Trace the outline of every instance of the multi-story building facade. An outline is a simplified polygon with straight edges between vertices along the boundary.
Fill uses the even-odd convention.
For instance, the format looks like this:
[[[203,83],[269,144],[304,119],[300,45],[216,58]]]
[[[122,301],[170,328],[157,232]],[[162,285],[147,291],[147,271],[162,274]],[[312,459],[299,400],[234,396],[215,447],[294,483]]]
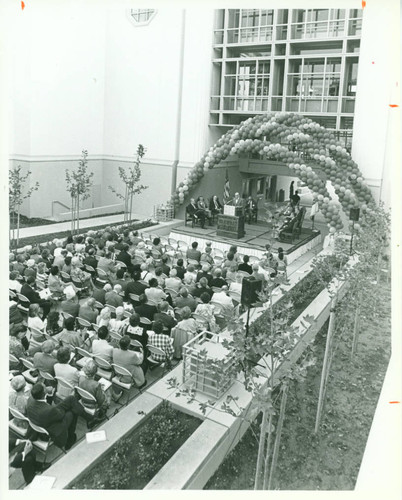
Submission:
[[[71,203],[64,182],[54,182],[55,178],[64,180],[65,169],[76,166],[82,149],[89,150],[89,165],[95,173],[93,190],[84,208],[111,206],[119,201],[108,186],[119,187],[118,168],[132,161],[137,144],[144,144],[148,150],[143,160],[143,183],[150,187],[134,199],[134,211],[142,215],[152,215],[154,204],[169,200],[176,166],[178,183],[209,148],[232,126],[251,116],[269,111],[289,111],[304,114],[339,134],[361,168],[376,198],[390,203],[390,173],[397,157],[393,156],[398,139],[398,108],[388,107],[398,98],[399,59],[393,48],[399,46],[397,0],[391,0],[384,6],[372,1],[365,9],[213,9],[205,8],[128,9],[120,8],[91,10],[67,5],[56,12],[46,6],[15,12],[9,36],[10,101],[10,164],[32,170],[31,182],[39,181],[41,189],[24,204],[24,215],[47,217],[52,215],[54,207]],[[220,192],[224,176],[215,179],[215,168],[202,180]]]
[[[358,9],[226,9],[216,11],[213,44],[213,76],[210,112],[210,124],[225,130],[251,116],[269,111],[285,111],[301,113],[328,128],[336,131],[337,135],[345,138],[345,143],[350,148],[353,127],[363,10]]]

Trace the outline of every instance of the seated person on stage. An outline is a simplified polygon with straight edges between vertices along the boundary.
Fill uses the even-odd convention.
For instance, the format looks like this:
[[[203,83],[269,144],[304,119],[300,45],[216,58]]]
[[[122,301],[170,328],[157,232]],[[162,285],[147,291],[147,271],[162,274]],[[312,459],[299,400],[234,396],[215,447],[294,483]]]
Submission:
[[[257,211],[258,213],[257,202],[250,196],[249,196],[246,201],[245,206],[245,214],[247,219],[249,223],[254,219],[257,220]]]
[[[291,217],[295,215],[296,214],[295,207],[292,201],[291,200],[285,208],[281,215],[283,215],[287,217]]]
[[[207,206],[203,196],[199,196],[197,202],[197,206],[199,210],[204,212],[205,216],[205,218],[208,218],[210,226],[211,224],[211,213]]]
[[[209,205],[209,210],[210,210],[212,215],[216,215],[223,212],[223,207],[218,198],[215,194],[211,199]]]
[[[196,203],[194,198],[191,198],[190,203],[186,208],[186,211],[194,221],[199,220],[201,225],[201,228],[204,228],[205,222],[205,211],[199,209]]]

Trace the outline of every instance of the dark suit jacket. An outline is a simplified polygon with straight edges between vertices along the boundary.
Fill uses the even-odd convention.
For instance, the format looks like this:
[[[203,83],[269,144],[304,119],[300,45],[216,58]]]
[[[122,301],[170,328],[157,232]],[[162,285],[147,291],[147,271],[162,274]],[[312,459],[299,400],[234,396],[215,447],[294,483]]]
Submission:
[[[194,206],[190,203],[186,208],[187,213],[191,216],[195,215],[198,211],[199,210],[196,204]]]
[[[96,270],[98,262],[96,258],[93,256],[88,255],[83,261],[83,264],[86,265],[88,265],[92,267]]]
[[[209,209],[212,211],[216,210],[215,205],[215,203],[211,197],[211,199],[209,203]],[[218,209],[220,209],[222,208],[222,204],[220,202],[218,198],[216,202],[217,203]]]
[[[47,403],[38,401],[30,397],[27,403],[27,416],[33,423],[46,429],[49,433],[52,439],[56,440],[64,432],[66,432],[67,428],[65,421],[64,423],[65,411],[57,406],[52,406]]]
[[[155,313],[157,312],[157,308],[155,306],[147,304],[143,304],[134,308],[135,312],[141,316],[139,317],[145,317],[152,321],[153,321]]]
[[[239,264],[238,269],[238,270],[248,272],[246,273],[252,274],[252,267],[250,265],[243,262],[244,263]]]
[[[146,288],[148,288],[145,284],[141,283],[138,281],[131,281],[133,282],[129,282],[126,288],[125,292],[125,296],[126,300],[130,300],[129,295],[131,293],[138,295],[139,295],[143,294]]]
[[[205,277],[207,279],[209,287],[213,278],[214,277],[210,274],[206,272],[202,271],[201,271],[197,273],[197,276],[196,281],[199,282],[202,277]]]
[[[25,296],[32,303],[38,303],[42,300],[41,299],[39,295],[31,286],[26,283],[25,282],[22,286],[21,290],[21,294]]]
[[[184,279],[184,275],[186,271],[184,268],[185,267],[176,266],[175,268],[177,272],[177,277],[178,277],[182,280]]]
[[[116,260],[117,261],[123,262],[127,267],[130,271],[132,267],[131,255],[128,252],[122,251],[117,255]]]

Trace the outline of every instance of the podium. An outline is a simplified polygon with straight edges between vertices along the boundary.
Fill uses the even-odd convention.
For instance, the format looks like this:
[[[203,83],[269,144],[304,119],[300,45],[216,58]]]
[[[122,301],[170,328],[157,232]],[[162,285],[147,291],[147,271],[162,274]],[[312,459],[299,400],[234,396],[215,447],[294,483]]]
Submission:
[[[218,215],[217,232],[217,236],[222,236],[230,238],[237,239],[244,237],[244,217],[242,208],[228,205],[225,205],[223,214]]]

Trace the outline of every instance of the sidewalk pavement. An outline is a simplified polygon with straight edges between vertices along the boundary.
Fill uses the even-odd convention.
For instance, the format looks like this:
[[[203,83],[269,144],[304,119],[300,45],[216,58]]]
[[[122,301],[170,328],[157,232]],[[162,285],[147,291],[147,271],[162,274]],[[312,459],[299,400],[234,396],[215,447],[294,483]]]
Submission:
[[[53,224],[22,228],[21,227],[19,237],[22,238],[31,237],[59,232],[68,231],[71,229],[71,221],[66,221]],[[80,222],[80,230],[102,225],[115,224],[123,224],[123,214],[114,214],[116,215],[105,216],[82,220]],[[147,218],[144,215],[132,214],[133,219],[143,220]]]

